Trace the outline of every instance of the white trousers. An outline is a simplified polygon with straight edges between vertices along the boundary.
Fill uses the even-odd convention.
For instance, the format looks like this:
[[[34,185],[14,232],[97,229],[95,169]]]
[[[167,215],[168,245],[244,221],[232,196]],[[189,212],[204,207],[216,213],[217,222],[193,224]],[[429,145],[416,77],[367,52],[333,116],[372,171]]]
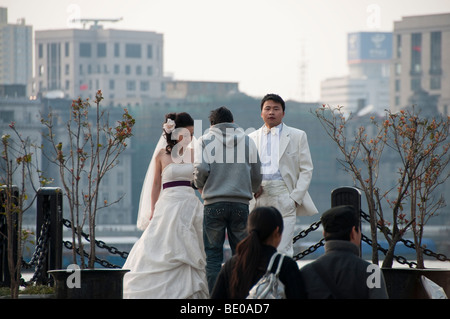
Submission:
[[[263,192],[256,200],[255,207],[266,206],[273,206],[279,210],[283,218],[284,227],[283,228],[282,238],[277,250],[279,252],[291,257],[293,256],[293,239],[295,230],[296,218],[296,208],[295,201],[290,198],[288,190],[283,180],[270,180],[262,182]]]

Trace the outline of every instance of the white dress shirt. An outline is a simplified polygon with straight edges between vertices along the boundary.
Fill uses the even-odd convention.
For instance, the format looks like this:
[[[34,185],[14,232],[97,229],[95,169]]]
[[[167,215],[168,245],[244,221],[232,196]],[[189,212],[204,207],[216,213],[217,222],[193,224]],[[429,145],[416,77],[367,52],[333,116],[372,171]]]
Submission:
[[[270,129],[264,125],[260,148],[261,149],[260,156],[262,165],[261,169],[263,180],[283,180],[279,168],[279,142],[283,124],[282,123],[277,126]]]

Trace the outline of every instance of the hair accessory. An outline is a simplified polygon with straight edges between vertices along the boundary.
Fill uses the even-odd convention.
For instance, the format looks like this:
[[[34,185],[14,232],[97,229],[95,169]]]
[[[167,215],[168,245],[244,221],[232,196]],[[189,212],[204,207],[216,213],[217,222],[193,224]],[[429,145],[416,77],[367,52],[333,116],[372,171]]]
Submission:
[[[166,133],[169,134],[174,130],[176,125],[175,126],[175,121],[169,118],[168,118],[166,122],[166,123],[163,124],[163,128]]]

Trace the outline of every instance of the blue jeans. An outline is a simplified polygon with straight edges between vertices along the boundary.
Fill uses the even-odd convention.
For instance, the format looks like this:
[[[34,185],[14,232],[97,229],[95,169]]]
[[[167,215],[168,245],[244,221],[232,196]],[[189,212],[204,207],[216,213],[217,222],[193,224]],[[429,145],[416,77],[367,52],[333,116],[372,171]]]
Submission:
[[[206,256],[206,272],[209,290],[211,293],[217,277],[222,265],[223,259],[223,246],[225,239],[225,229],[227,230],[228,240],[233,254],[238,243],[247,236],[247,221],[249,213],[249,206],[245,204],[232,202],[218,202],[204,206],[203,237]]]

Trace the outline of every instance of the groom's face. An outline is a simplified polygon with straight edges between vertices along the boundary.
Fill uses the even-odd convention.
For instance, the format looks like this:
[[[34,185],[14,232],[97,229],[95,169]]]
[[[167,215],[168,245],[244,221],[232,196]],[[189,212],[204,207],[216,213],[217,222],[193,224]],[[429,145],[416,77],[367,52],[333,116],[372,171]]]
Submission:
[[[272,100],[268,100],[264,102],[261,113],[261,116],[267,127],[271,128],[272,127],[279,125],[281,123],[285,113],[284,112],[281,103],[276,102]]]

